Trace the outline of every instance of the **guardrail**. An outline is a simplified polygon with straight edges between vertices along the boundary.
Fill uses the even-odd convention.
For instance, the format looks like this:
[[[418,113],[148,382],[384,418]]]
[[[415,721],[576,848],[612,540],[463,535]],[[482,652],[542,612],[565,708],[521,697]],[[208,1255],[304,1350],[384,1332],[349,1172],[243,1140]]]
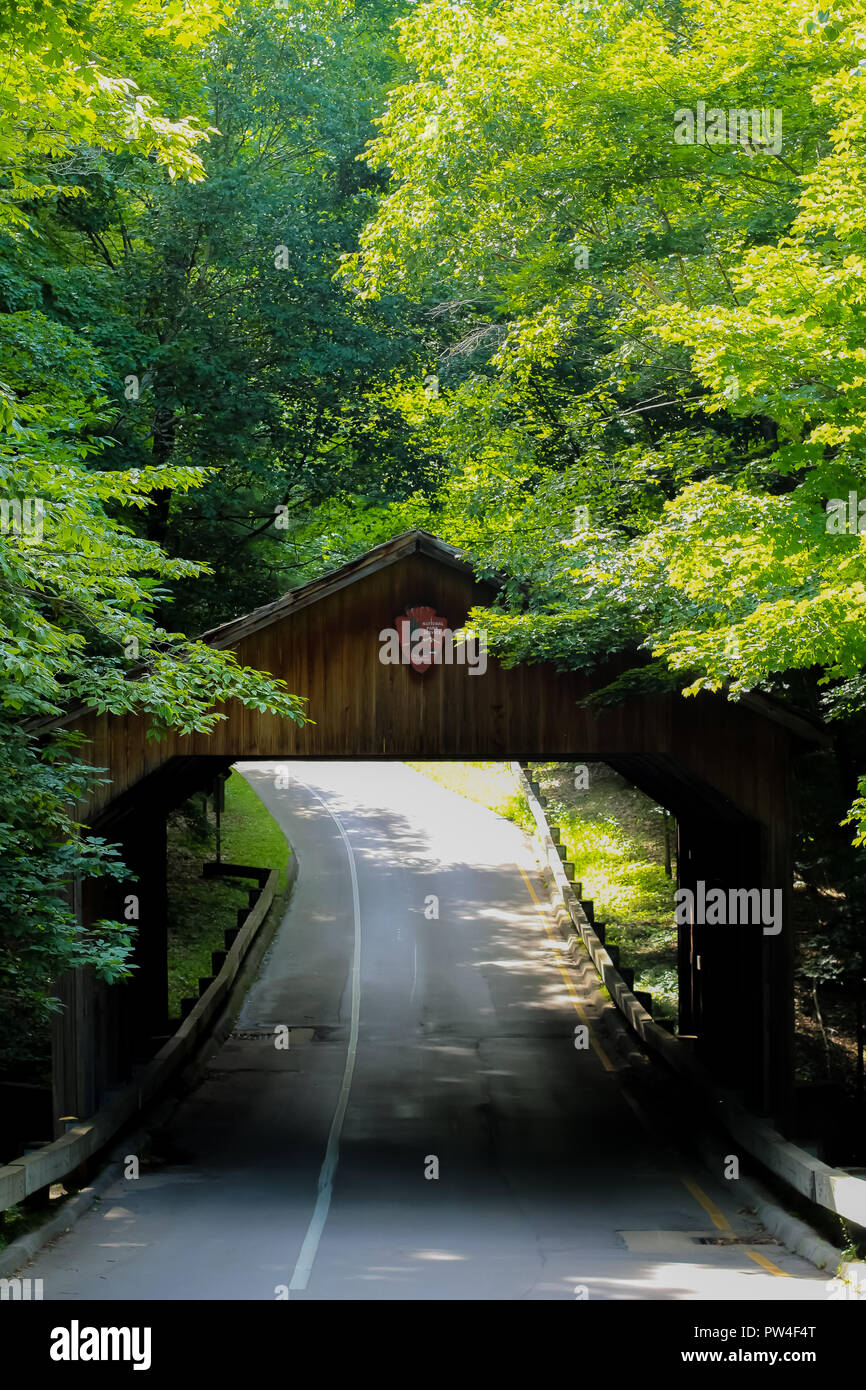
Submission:
[[[809,1201],[846,1220],[866,1229],[866,1179],[830,1166],[784,1138],[769,1122],[750,1114],[735,1096],[718,1088],[709,1073],[692,1054],[687,1045],[654,1022],[621,975],[581,905],[568,873],[560,845],[555,842],[533,783],[520,763],[511,766],[521,785],[536,823],[538,838],[550,868],[560,900],[557,913],[558,924],[569,945],[581,940],[616,1006],[649,1051],[659,1056],[676,1072],[712,1102],[714,1116],[747,1153]]]
[[[246,956],[274,900],[280,872],[223,864],[205,866],[207,877],[229,873],[258,878],[260,887],[254,902],[245,912],[243,923],[227,932],[223,964],[177,1029],[140,1073],[92,1117],[72,1126],[62,1137],[0,1168],[0,1212],[60,1180],[101,1151],[136,1114],[148,1105],[203,1041],[228,997]],[[287,885],[290,889],[298,872],[294,854],[290,855]]]

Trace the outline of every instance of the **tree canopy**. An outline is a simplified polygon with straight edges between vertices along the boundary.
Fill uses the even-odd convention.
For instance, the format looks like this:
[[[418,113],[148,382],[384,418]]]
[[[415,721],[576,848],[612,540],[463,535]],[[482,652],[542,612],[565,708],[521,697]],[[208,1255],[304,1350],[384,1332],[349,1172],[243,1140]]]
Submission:
[[[864,657],[864,547],[857,510],[864,480],[862,439],[863,123],[866,106],[866,11],[856,3],[825,12],[807,3],[723,4],[445,4],[414,6],[399,28],[413,78],[392,91],[367,158],[392,174],[389,191],[344,271],[360,293],[371,298],[400,289],[462,323],[460,366],[421,425],[452,463],[446,488],[417,502],[433,527],[468,542],[482,565],[502,564],[513,581],[492,631],[514,660],[553,658],[568,666],[598,661],[615,649],[650,654],[635,677],[737,694],[760,687],[829,717],[857,703]]]

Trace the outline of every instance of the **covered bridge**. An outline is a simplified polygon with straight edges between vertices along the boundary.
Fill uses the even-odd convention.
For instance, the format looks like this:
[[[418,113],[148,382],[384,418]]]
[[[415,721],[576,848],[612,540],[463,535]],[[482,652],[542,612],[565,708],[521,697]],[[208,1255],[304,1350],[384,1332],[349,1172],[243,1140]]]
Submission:
[[[312,722],[305,726],[233,705],[212,733],[146,740],[146,719],[76,710],[44,727],[75,727],[89,739],[87,757],[109,774],[80,815],[95,831],[122,845],[130,869],[140,877],[134,886],[95,882],[78,889],[78,910],[86,920],[119,915],[124,894],[135,891],[141,900],[135,979],[109,988],[82,974],[61,983],[67,1007],[58,1023],[55,1059],[55,1114],[88,1115],[166,1029],[166,817],[173,808],[240,759],[597,760],[608,763],[676,816],[680,885],[781,890],[783,906],[782,930],[767,936],[760,925],[680,927],[680,1033],[695,1036],[698,1052],[717,1077],[763,1109],[785,1109],[792,1082],[793,975],[790,771],[793,754],[818,737],[810,725],[760,699],[733,702],[706,694],[687,700],[674,693],[637,694],[612,707],[587,709],[583,701],[617,674],[612,666],[587,674],[559,673],[548,663],[506,669],[491,656],[484,671],[456,661],[419,671],[410,664],[383,664],[380,633],[415,609],[458,629],[472,607],[492,603],[495,587],[479,580],[457,551],[424,531],[410,531],[274,602],[205,634],[212,646],[234,649],[240,662],[283,678],[289,690],[306,698]]]

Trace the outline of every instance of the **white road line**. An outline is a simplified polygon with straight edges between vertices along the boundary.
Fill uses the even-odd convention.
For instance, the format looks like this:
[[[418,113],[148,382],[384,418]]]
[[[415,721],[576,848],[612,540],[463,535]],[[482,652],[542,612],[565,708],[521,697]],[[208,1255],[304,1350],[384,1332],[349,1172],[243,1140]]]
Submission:
[[[418,957],[417,940],[414,944],[413,967],[413,978],[410,996],[410,1003],[411,1003],[415,995],[417,984],[417,973]]]
[[[341,821],[314,790],[301,783],[322,805],[338,829],[346,848],[352,889],[354,922],[354,945],[352,971],[352,997],[350,1033],[342,1083],[329,1133],[325,1155],[319,1175],[317,1201],[297,1261],[289,1287],[290,1291],[306,1289],[308,1284],[331,1203],[334,1181],[339,1160],[339,1147],[342,1128],[351,1089],[358,1044],[360,999],[361,923],[358,883],[354,853]]]

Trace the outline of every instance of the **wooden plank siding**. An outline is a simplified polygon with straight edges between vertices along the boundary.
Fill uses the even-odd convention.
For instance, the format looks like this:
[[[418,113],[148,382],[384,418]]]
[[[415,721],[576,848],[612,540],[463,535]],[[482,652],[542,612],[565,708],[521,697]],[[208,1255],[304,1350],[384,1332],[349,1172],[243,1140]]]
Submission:
[[[686,701],[676,695],[639,696],[622,705],[593,712],[581,708],[581,701],[617,673],[614,666],[591,674],[558,673],[546,663],[507,670],[491,656],[485,675],[472,675],[466,666],[444,665],[419,676],[407,666],[384,666],[379,660],[379,633],[412,603],[429,603],[456,628],[464,621],[471,605],[489,603],[492,590],[417,549],[386,567],[374,569],[312,603],[275,612],[269,624],[239,639],[235,648],[239,661],[281,677],[292,692],[306,697],[313,724],[302,727],[266,714],[229,706],[226,719],[212,733],[147,740],[144,717],[73,714],[64,723],[85,733],[94,765],[108,768],[111,784],[97,789],[80,814],[88,821],[145,776],[174,757],[395,758],[425,759],[608,758],[642,754],[667,755],[685,772],[769,827],[786,808],[788,760],[794,734],[753,709],[706,694]]]

